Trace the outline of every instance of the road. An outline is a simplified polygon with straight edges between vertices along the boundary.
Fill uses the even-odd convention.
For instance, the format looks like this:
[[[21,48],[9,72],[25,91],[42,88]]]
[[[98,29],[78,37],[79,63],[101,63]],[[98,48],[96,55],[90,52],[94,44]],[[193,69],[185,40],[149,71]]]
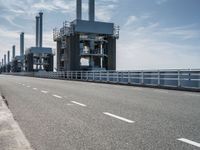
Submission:
[[[2,94],[8,101],[9,107],[22,130],[34,149],[41,150],[195,150],[200,149],[200,93],[196,93],[147,88],[143,88],[126,86],[69,81],[13,76],[6,76],[0,75],[0,90]]]

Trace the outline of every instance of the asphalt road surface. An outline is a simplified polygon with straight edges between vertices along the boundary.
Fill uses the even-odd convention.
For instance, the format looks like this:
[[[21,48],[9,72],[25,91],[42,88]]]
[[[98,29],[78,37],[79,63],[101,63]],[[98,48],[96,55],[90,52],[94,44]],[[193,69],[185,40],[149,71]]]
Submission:
[[[103,84],[46,79],[32,78],[28,77],[6,76],[0,75],[0,91],[7,100],[10,109],[25,135],[34,149],[39,150],[196,150],[200,149],[200,93],[185,92],[156,89]]]

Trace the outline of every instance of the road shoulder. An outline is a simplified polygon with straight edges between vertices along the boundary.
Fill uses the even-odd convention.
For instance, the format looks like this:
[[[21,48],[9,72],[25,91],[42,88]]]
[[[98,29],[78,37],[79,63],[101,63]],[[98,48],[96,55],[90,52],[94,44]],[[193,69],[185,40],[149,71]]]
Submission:
[[[5,102],[1,96],[0,97],[0,144],[1,150],[32,150],[30,144],[23,133],[18,124],[14,119],[14,118],[11,112],[8,108]]]

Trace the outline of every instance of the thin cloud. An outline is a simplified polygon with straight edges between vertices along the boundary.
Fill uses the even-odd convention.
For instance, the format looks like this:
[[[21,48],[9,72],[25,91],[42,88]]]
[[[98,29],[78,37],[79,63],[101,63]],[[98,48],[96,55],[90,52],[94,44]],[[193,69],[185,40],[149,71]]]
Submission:
[[[200,30],[196,29],[194,25],[171,27],[165,28],[161,26],[159,22],[149,23],[149,19],[139,19],[143,17],[134,17],[132,22],[129,16],[120,33],[120,39],[117,43],[117,61],[118,59],[117,68],[119,70],[125,70],[132,69],[130,70],[139,69],[161,69],[163,68],[170,69],[178,68],[199,68],[199,63],[198,58],[200,54],[199,48],[200,44],[194,45],[188,43],[188,39],[192,39],[192,40],[200,38]],[[137,18],[137,21],[134,19]]]
[[[167,2],[169,0],[156,0],[156,4],[160,5]]]
[[[139,19],[135,16],[129,16],[127,22],[126,21],[125,26],[129,26],[130,25],[137,21]]]

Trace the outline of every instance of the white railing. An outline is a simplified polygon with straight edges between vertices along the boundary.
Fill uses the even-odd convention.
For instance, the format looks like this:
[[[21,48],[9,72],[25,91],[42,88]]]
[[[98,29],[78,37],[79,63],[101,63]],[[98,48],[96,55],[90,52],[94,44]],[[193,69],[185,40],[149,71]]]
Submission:
[[[54,79],[71,80],[78,80],[82,81],[99,82],[117,84],[131,85],[146,86],[166,88],[182,89],[200,91],[200,70],[161,70],[153,71],[149,70],[151,71],[76,71],[50,72],[46,72],[24,73],[26,72],[18,73],[8,73],[11,75],[29,76],[33,77],[46,78]]]

